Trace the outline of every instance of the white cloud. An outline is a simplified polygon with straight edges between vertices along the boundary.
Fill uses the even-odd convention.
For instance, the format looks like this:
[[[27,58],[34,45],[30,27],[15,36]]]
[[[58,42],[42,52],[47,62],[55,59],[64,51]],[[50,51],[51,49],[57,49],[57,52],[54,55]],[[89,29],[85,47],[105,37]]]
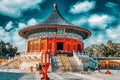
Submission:
[[[18,30],[20,30],[26,27],[28,27],[34,25],[38,23],[36,20],[36,19],[33,18],[31,19],[26,23],[28,24],[22,23],[18,23]]]
[[[108,2],[104,5],[110,8],[113,8],[117,6],[117,4],[110,2]]]
[[[24,23],[19,23],[18,26],[19,30],[23,29],[24,28],[28,26]]]
[[[8,32],[5,31],[3,27],[0,27],[0,40],[4,41],[5,42],[9,42],[10,41],[10,37]]]
[[[4,35],[5,31],[1,25],[0,30],[0,36]]]
[[[24,51],[26,46],[25,43],[26,40],[20,37],[18,33],[19,32],[19,28],[16,28],[10,31],[11,36],[11,40],[13,41],[11,41],[13,45],[17,46],[19,50],[20,51]]]
[[[0,29],[0,40],[4,41],[5,42],[11,42],[9,43],[13,44],[13,46],[17,46],[18,47],[18,51],[25,51],[26,45],[26,40],[24,39],[20,36],[19,36],[18,32],[22,29],[26,27],[30,27],[29,26],[37,24],[37,21],[33,18],[31,19],[26,23],[28,24],[22,23],[18,23],[18,27],[16,28],[13,24],[13,22],[9,21],[6,26],[5,29],[1,26]],[[9,32],[5,31],[7,30],[11,30]],[[12,29],[12,30],[9,29],[13,28]]]
[[[27,22],[27,26],[31,26],[37,24],[37,21],[36,20],[32,18],[33,19],[31,19]]]
[[[117,28],[113,28],[115,29],[111,28],[106,30],[106,31],[108,38],[116,42],[120,42],[120,38],[119,40],[120,36],[120,25],[118,25]]]
[[[117,26],[117,27],[113,29],[114,28],[106,29],[107,30],[100,32],[102,31],[98,32],[93,31],[91,37],[86,40],[84,40],[85,47],[87,47],[93,44],[98,44],[98,45],[102,43],[107,43],[108,40],[111,40],[116,43],[120,43],[120,38],[119,40],[120,36],[120,33],[119,35],[120,29],[120,25]],[[97,33],[97,34],[96,35],[96,33]]]
[[[107,15],[101,15],[93,14],[95,15],[92,15],[88,18],[88,22],[91,28],[94,29],[105,29],[110,22],[111,24],[112,19],[113,18]]]
[[[1,0],[0,3],[0,14],[7,16],[8,16],[16,18],[21,16],[23,11],[26,11],[28,9],[40,9],[38,4],[44,1],[42,0],[33,0],[35,1],[29,0],[11,0],[13,1],[7,0]]]
[[[5,27],[6,30],[9,30],[13,28],[14,26],[13,27],[13,22],[11,21],[9,21]]]
[[[104,29],[116,19],[112,16],[111,16],[104,14],[100,15],[98,14],[94,14],[88,17],[84,17],[84,16],[78,19],[72,21],[72,23],[79,26],[84,26],[82,25],[87,24],[89,28],[94,29],[103,30]]]
[[[19,23],[18,26],[19,27],[12,30],[10,31],[12,32],[10,32],[12,36],[11,36],[13,41],[11,42],[18,47],[19,51],[25,51],[26,47],[26,40],[21,37],[18,33],[20,30],[26,27],[30,27],[29,26],[37,24],[37,21],[33,18],[31,19],[26,23],[28,24],[23,23]]]
[[[90,1],[92,2],[86,1],[82,2],[78,2],[74,5],[72,6],[69,12],[74,14],[83,12],[87,12],[91,10],[95,7],[95,1]]]
[[[100,33],[97,35],[96,36],[96,32],[92,32],[92,33],[91,37],[86,40],[84,40],[85,47],[87,47],[93,44],[99,44],[104,43],[108,40],[107,39],[106,37],[105,39],[106,35]]]
[[[82,18],[81,18],[77,20],[72,21],[73,24],[81,26],[82,25],[86,23],[87,23],[87,19],[84,17]]]
[[[119,12],[120,13],[119,5],[116,4],[112,2],[108,2],[104,5],[108,8],[108,13],[112,14],[118,17],[118,20],[120,16]]]

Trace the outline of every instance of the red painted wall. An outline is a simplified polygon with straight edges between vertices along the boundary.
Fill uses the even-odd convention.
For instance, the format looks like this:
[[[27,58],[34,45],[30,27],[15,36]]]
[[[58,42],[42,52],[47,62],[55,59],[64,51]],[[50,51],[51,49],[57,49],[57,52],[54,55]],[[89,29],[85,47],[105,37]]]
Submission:
[[[76,51],[82,51],[84,49],[84,45],[82,41],[79,41],[75,39],[71,38],[43,38],[41,39],[33,40],[29,40],[27,43],[27,52],[37,52],[49,50],[52,55],[56,55],[57,49],[57,43],[59,42],[63,42],[63,51],[66,52],[67,51],[68,52],[72,52],[73,50]],[[78,46],[79,44],[79,48]]]

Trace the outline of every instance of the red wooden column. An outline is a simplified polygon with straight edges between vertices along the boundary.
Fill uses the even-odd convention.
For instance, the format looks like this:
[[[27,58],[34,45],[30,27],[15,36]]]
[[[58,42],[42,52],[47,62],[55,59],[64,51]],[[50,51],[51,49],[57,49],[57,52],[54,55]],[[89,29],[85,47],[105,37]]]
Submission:
[[[55,57],[56,55],[57,47],[56,38],[53,39],[54,46],[53,49],[54,47],[53,51],[54,50],[53,52]]]
[[[31,52],[33,52],[34,48],[34,40],[31,40],[32,44],[31,48]]]
[[[29,44],[30,42],[28,40],[26,45],[27,47],[26,48],[26,52],[29,52]]]
[[[84,44],[85,43],[81,42],[81,49],[83,52],[84,48]]]
[[[75,45],[76,43],[76,51],[80,50],[78,48],[79,41],[78,43],[77,39]]]
[[[73,51],[74,47],[73,49],[73,39],[71,37],[70,41],[71,45],[70,43],[70,51]]]
[[[68,46],[67,45],[67,39],[64,39],[63,42],[63,51],[67,51]]]
[[[52,53],[50,53],[53,57],[55,55],[54,52],[55,54],[54,50],[54,46],[55,42],[54,44],[54,39],[51,39],[50,41],[50,45],[51,49],[50,52]]]
[[[46,51],[48,51],[49,47],[49,42],[47,41],[49,41],[47,37],[46,39],[46,43],[45,48],[46,46]]]
[[[83,42],[79,41],[80,47],[80,51],[83,51],[84,50],[84,46]]]
[[[41,39],[39,39],[39,53],[41,50]]]
[[[77,48],[76,44],[76,40],[73,40],[73,49],[76,53],[76,46]]]

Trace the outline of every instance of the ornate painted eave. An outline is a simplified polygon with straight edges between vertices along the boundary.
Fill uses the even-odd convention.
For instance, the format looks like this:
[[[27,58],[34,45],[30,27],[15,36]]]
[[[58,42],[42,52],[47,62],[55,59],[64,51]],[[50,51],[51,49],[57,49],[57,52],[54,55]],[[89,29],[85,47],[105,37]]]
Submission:
[[[66,32],[71,32],[71,33],[78,33],[78,32],[81,33],[82,32],[83,34],[80,34],[80,35],[83,35],[82,37],[83,37],[83,39],[85,39],[91,36],[91,32],[85,29],[79,27],[76,27],[76,26],[60,26],[58,25],[57,28],[56,28],[55,24],[54,26],[32,26],[32,27],[27,27],[27,28],[22,29],[19,33],[20,36],[22,36],[22,37],[27,39],[29,35],[31,34],[34,34],[34,33],[39,33],[39,32],[42,32],[41,30],[44,30],[45,32],[48,32],[48,30],[50,30],[56,28],[57,29],[57,28],[61,28],[64,27],[66,29]],[[31,33],[32,32],[32,33]],[[29,33],[30,33],[30,34]],[[83,35],[84,34],[84,35]]]

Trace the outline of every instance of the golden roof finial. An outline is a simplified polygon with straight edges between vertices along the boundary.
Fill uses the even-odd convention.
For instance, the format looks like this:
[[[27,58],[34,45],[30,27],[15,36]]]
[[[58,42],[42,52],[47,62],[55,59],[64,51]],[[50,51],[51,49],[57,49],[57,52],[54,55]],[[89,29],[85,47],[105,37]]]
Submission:
[[[55,2],[54,6],[54,10],[57,10],[57,4]]]

